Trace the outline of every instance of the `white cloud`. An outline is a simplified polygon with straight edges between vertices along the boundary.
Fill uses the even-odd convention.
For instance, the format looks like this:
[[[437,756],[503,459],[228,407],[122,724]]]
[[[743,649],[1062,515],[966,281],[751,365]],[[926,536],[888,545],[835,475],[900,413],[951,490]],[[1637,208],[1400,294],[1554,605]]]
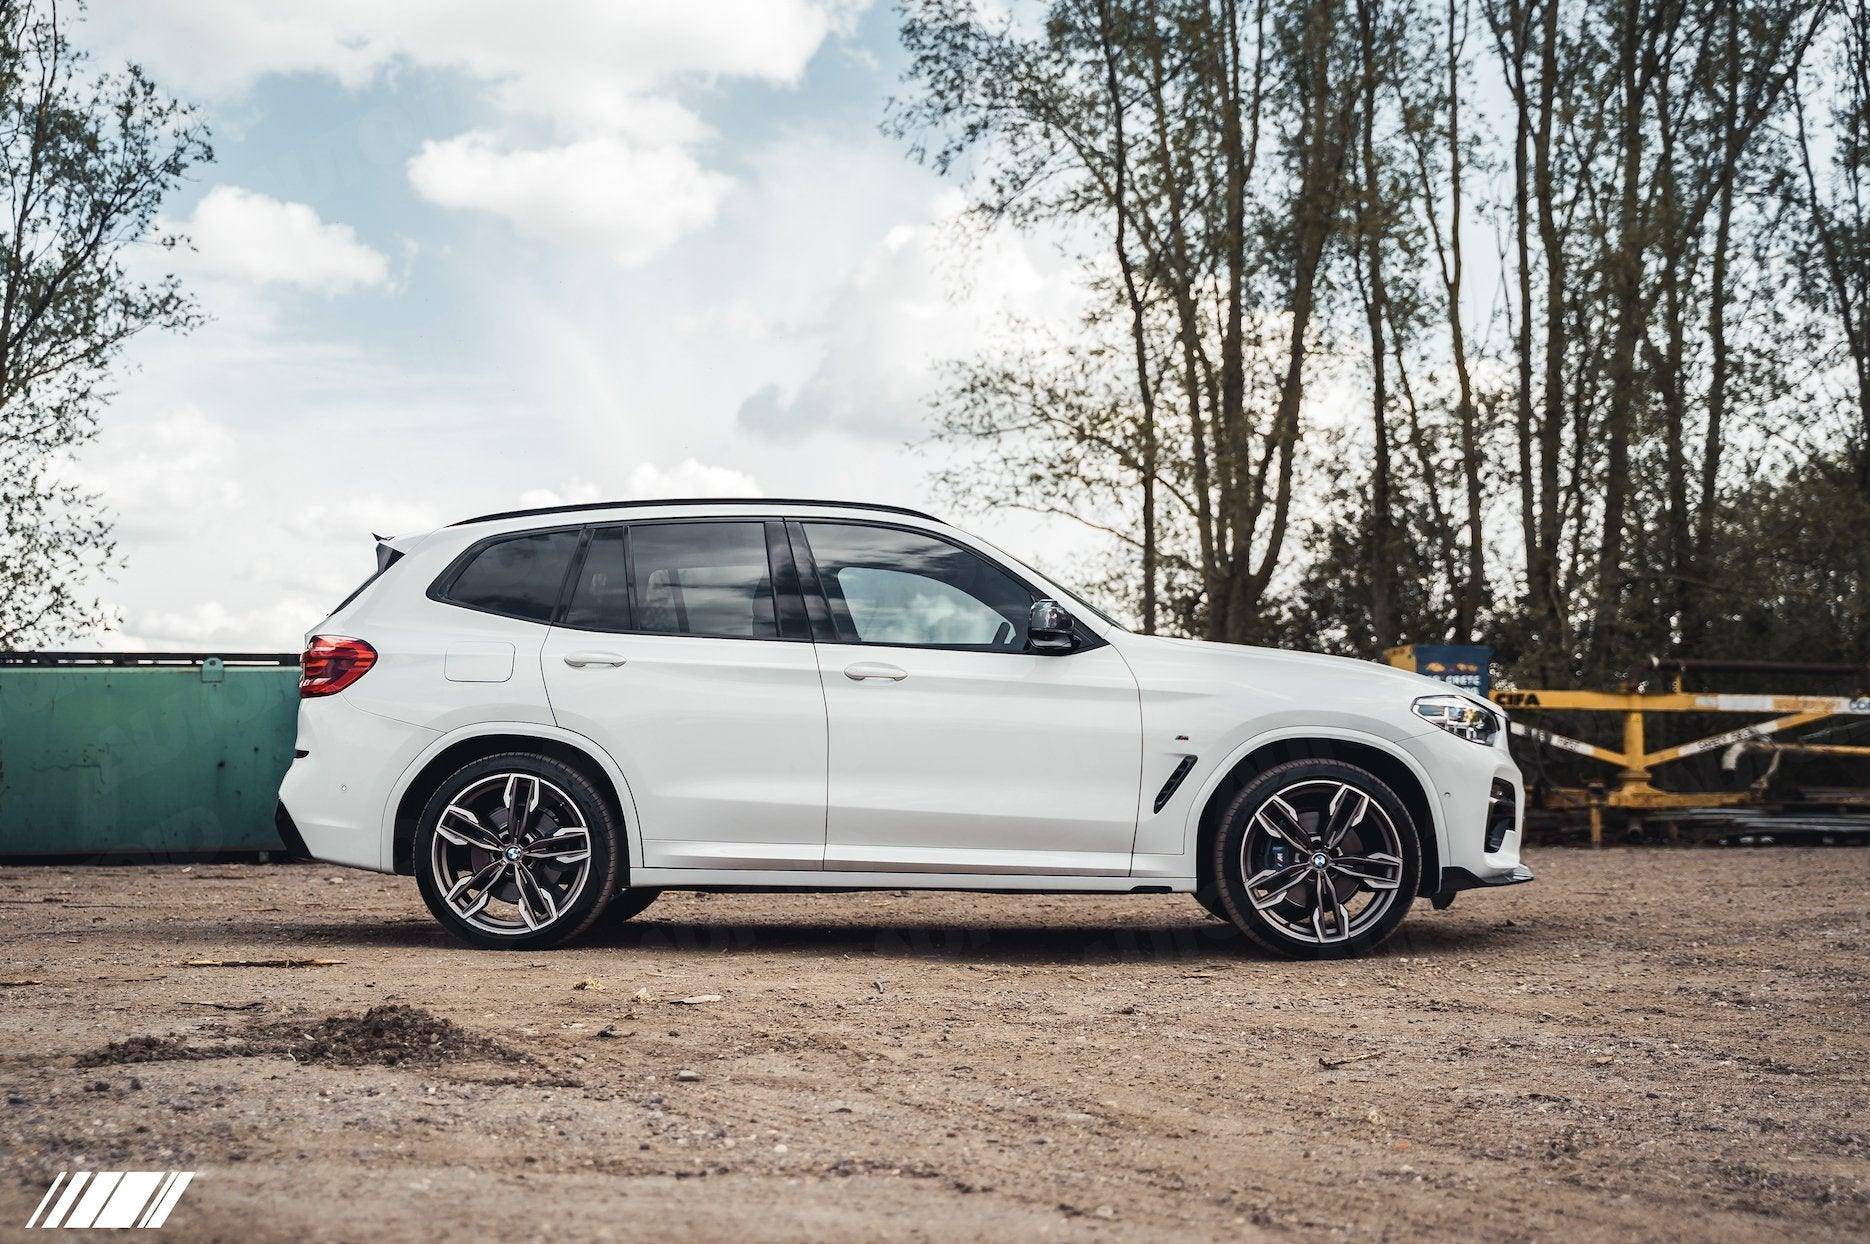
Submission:
[[[236,466],[236,442],[232,431],[193,406],[181,406],[142,422],[106,426],[99,438],[70,469],[71,477],[84,488],[100,493],[114,515],[118,532],[150,540],[173,539],[193,535],[237,509],[244,499]]]
[[[311,541],[341,544],[369,543],[376,535],[392,536],[411,534],[432,530],[446,522],[433,508],[422,503],[378,494],[364,494],[315,504],[287,518],[285,526],[293,535]]]
[[[297,651],[304,633],[329,614],[332,602],[293,597],[250,609],[232,609],[218,600],[200,601],[180,610],[142,612],[123,619],[118,633],[103,638],[108,646],[140,651],[158,650]]]
[[[622,487],[608,487],[577,477],[555,489],[543,488],[528,490],[520,495],[520,505],[525,508],[586,504],[607,500],[636,500],[687,497],[757,497],[764,493],[754,476],[732,468],[705,464],[690,456],[667,469],[650,462],[640,463],[625,476]]]
[[[827,35],[843,27],[869,0],[567,0],[517,9],[507,0],[330,0],[253,4],[248,0],[148,0],[134,5],[100,6],[89,15],[92,33],[113,52],[131,53],[171,90],[218,99],[236,98],[267,74],[321,73],[357,88],[401,65],[463,72],[495,87],[504,106],[577,126],[618,124],[645,93],[690,80],[745,78],[781,85],[795,83]]]
[[[673,145],[641,145],[619,137],[596,137],[549,149],[506,150],[488,133],[469,133],[441,142],[426,143],[409,165],[410,182],[423,197],[445,207],[477,209],[499,215],[526,232],[603,250],[624,267],[642,263],[684,234],[709,222],[731,182],[723,175],[702,169],[687,152]]]
[[[282,283],[331,295],[389,284],[389,261],[384,255],[359,241],[349,225],[322,222],[311,206],[283,201],[232,185],[214,186],[198,203],[191,217],[176,226],[188,235],[196,250],[192,262],[209,274],[254,283]]]
[[[342,0],[254,5],[244,0],[157,0],[94,13],[91,33],[107,53],[139,59],[165,87],[186,97],[237,98],[266,74],[324,73],[355,89],[405,67],[462,74],[482,83],[500,125],[425,145],[407,167],[417,191],[442,206],[491,212],[527,231],[598,249],[625,265],[639,264],[686,232],[709,222],[729,180],[700,166],[692,151],[709,131],[677,95],[732,79],[793,86],[828,35],[847,28],[870,0],[572,0],[517,10],[505,0]],[[554,138],[543,145],[535,135],[540,121]]]
[[[836,293],[813,334],[825,343],[810,375],[789,390],[776,382],[762,386],[743,401],[738,417],[742,427],[781,440],[797,439],[822,429],[868,439],[905,440],[928,428],[927,404],[940,363],[974,351],[1006,316],[1058,323],[1077,313],[1077,291],[1068,280],[1048,275],[1035,262],[1031,245],[1008,233],[969,235],[957,197],[942,196],[932,224],[892,228]],[[956,279],[964,266],[969,280]]]
[[[518,502],[520,508],[547,508],[556,506],[588,504],[607,499],[607,492],[600,486],[585,479],[574,479],[557,489],[545,488],[530,489],[521,493]]]
[[[745,497],[762,495],[763,491],[754,476],[735,469],[705,464],[690,457],[665,470],[651,463],[639,464],[626,478],[623,497],[637,499],[680,497]]]

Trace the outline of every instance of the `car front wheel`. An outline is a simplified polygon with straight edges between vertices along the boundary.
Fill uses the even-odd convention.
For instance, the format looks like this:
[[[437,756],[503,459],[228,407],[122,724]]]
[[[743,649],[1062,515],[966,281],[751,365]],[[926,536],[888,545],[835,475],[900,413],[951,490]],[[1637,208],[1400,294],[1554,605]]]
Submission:
[[[1306,758],[1277,765],[1254,777],[1228,805],[1210,862],[1216,894],[1231,921],[1254,942],[1281,955],[1296,958],[1347,957],[1369,951],[1391,935],[1407,913],[1420,882],[1421,855],[1415,826],[1402,802],[1385,782],[1361,767],[1335,760]]]
[[[420,892],[437,920],[462,939],[487,949],[538,949],[561,944],[588,929],[617,888],[623,852],[615,817],[591,781],[563,762],[538,754],[514,751],[471,762],[445,780],[426,805],[419,824],[413,859]]]

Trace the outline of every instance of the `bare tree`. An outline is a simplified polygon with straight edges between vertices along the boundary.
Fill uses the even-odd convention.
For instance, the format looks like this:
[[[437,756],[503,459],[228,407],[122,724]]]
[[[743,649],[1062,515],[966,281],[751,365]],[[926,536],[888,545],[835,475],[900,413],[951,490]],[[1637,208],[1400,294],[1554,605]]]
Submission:
[[[1009,19],[983,17],[968,0],[908,0],[903,34],[913,62],[890,124],[946,174],[965,171],[982,218],[1051,235],[1080,260],[1091,300],[1084,322],[1064,332],[1033,327],[955,368],[937,417],[949,441],[980,452],[949,480],[967,500],[1062,512],[1108,535],[1145,624],[1230,640],[1319,641],[1363,653],[1405,639],[1487,639],[1530,678],[1604,677],[1640,650],[1741,642],[1744,591],[1723,580],[1738,541],[1771,537],[1738,506],[1765,506],[1786,533],[1821,530],[1822,520],[1783,493],[1804,469],[1832,476],[1848,456],[1851,487],[1870,496],[1870,130],[1870,0],[1079,0],[1034,1]],[[1319,378],[1364,380],[1352,426],[1327,415]],[[1474,243],[1493,225],[1501,263],[1497,291],[1473,289]],[[1503,117],[1476,105],[1499,90],[1510,103]],[[1816,47],[1830,73],[1799,80]],[[1785,578],[1815,584],[1836,567]]]
[[[1813,153],[1804,92],[1794,92],[1799,175],[1795,182],[1813,241],[1807,272],[1817,303],[1835,318],[1856,383],[1856,486],[1870,499],[1870,0],[1847,0],[1833,55],[1833,73],[1829,75],[1832,153],[1829,170],[1821,170]]]

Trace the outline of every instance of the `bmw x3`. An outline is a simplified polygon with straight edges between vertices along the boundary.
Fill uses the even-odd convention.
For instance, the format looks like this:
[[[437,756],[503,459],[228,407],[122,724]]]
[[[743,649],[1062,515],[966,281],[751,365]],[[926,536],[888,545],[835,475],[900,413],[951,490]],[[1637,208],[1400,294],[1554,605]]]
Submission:
[[[378,544],[378,571],[306,638],[295,759],[280,790],[279,830],[294,855],[412,877],[438,922],[478,947],[538,949],[641,912],[665,889],[744,887],[1190,893],[1213,915],[1278,955],[1318,958],[1366,952],[1392,934],[1418,897],[1444,907],[1458,891],[1532,880],[1520,857],[1523,792],[1500,709],[1445,684],[1364,661],[1134,633],[1047,576],[929,515],[889,506],[810,501],[698,500],[613,503],[496,514]]]

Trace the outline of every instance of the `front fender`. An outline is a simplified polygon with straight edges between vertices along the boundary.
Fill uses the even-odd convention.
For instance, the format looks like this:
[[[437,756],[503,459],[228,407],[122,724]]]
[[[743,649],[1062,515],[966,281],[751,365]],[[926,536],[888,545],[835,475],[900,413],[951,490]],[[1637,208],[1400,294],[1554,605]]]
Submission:
[[[1181,849],[1186,875],[1199,876],[1199,861],[1195,859],[1202,813],[1223,781],[1250,755],[1271,744],[1300,739],[1320,739],[1355,743],[1382,752],[1402,765],[1417,779],[1426,795],[1438,858],[1448,859],[1448,838],[1440,789],[1417,758],[1385,734],[1347,725],[1291,725],[1268,728],[1236,743],[1205,775],[1193,798],[1187,802],[1181,826]]]

